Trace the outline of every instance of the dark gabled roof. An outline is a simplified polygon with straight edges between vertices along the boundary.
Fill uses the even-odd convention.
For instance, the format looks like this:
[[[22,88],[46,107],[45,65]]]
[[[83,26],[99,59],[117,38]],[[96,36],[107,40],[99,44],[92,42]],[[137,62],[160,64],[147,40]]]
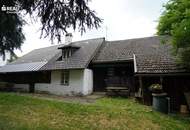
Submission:
[[[39,49],[34,50],[27,54],[21,57],[15,61],[4,66],[0,68],[0,73],[11,72],[27,72],[34,71],[47,70],[66,69],[74,69],[85,68],[87,67],[89,63],[95,55],[97,51],[102,44],[104,40],[104,38],[97,38],[99,39],[94,39],[86,40],[82,41],[72,42],[69,46],[79,47],[77,51],[70,57],[62,61],[57,61],[61,56],[61,50],[57,48],[62,47],[63,47],[63,44],[53,46]],[[10,69],[11,67],[11,71]]]
[[[179,73],[186,72],[186,70],[182,67],[176,64],[176,59],[173,57],[168,55],[164,55],[160,54],[161,55],[134,55],[135,68],[136,72],[134,73],[141,74],[166,74]]]
[[[125,40],[115,41],[107,41],[100,51],[100,53],[94,58],[93,63],[110,62],[126,61],[134,59],[133,58],[133,54],[138,54],[145,55],[149,54],[158,55],[158,54],[169,55],[171,47],[170,45],[166,44],[161,44],[162,37],[155,36],[153,37],[142,38]]]
[[[73,42],[68,45],[59,45],[38,49],[35,50],[27,54],[13,62],[0,68],[0,73],[9,72],[20,72],[52,70],[67,69],[80,69],[87,68],[90,62],[92,61],[92,64],[97,63],[103,63],[110,62],[114,63],[119,62],[134,61],[135,74],[159,74],[178,73],[185,72],[186,70],[178,66],[175,61],[175,57],[171,55],[171,44],[162,44],[162,41],[168,39],[168,37],[160,37],[156,36],[152,37],[133,39],[117,41],[105,41],[104,38],[93,39],[81,41]],[[71,48],[75,47],[79,48],[73,53],[71,57],[63,59],[64,60],[59,60],[62,55],[62,50],[57,48]]]
[[[142,38],[116,41],[107,41],[100,51],[100,53],[94,58],[93,63],[113,62],[122,62],[131,60],[134,61],[135,68],[136,72],[134,73],[138,74],[140,73],[142,74],[146,74],[150,73],[154,74],[167,73],[176,73],[187,72],[184,68],[177,65],[175,58],[171,53],[171,45],[167,42],[169,42],[169,37],[161,37],[155,36],[153,37]],[[168,43],[163,44],[164,41]],[[135,55],[136,58],[132,57]]]
[[[62,54],[61,53],[61,52],[59,53],[53,58],[44,66],[39,70],[50,70],[67,69],[77,69],[86,68],[90,62],[94,57],[102,44],[104,42],[104,38],[97,38],[99,39],[94,39],[81,41],[75,42],[72,43],[72,46],[76,46],[80,47],[71,57],[67,58],[63,59],[65,60],[58,61],[58,58],[60,58]]]

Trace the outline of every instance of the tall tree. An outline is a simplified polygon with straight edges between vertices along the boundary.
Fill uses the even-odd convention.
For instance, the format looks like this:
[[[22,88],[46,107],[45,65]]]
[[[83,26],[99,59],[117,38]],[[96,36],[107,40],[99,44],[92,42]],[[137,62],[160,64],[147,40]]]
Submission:
[[[177,57],[177,61],[181,64],[190,69],[190,1],[188,0],[169,0],[169,2],[164,6],[165,10],[162,14],[159,20],[159,24],[157,28],[158,30],[158,35],[167,35],[171,36],[171,41],[175,53],[174,53]]]
[[[87,28],[91,29],[100,27],[102,20],[98,17],[97,17],[95,12],[89,8],[89,0],[2,0],[0,3],[0,8],[4,7],[8,9],[10,7],[15,7],[15,6],[19,7],[19,11],[16,13],[11,13],[4,10],[0,10],[0,55],[5,55],[6,50],[7,51],[13,54],[15,49],[19,49],[24,41],[25,38],[22,30],[24,23],[23,17],[18,13],[21,12],[25,14],[29,14],[32,19],[36,17],[40,19],[41,25],[41,37],[50,37],[52,43],[56,38],[60,42],[62,38],[63,34],[65,34],[69,28],[78,29],[81,33],[81,34],[85,32]]]
[[[7,1],[5,2],[0,2],[1,11],[0,12],[0,55],[3,55],[4,60],[5,58],[5,53],[8,52],[12,55],[14,55],[14,50],[16,49],[20,49],[21,46],[25,38],[22,31],[22,27],[24,23],[23,19],[17,14],[9,12],[8,14],[7,12],[2,10],[5,5],[9,5],[9,7],[15,6],[15,3],[13,2]]]

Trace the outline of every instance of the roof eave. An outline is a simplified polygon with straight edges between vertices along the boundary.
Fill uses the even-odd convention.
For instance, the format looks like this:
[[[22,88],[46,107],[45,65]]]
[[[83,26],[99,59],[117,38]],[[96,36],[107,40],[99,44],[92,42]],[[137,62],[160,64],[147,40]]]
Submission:
[[[172,73],[135,73],[135,76],[142,76],[146,77],[151,76],[190,76],[190,73],[186,72],[174,72]]]

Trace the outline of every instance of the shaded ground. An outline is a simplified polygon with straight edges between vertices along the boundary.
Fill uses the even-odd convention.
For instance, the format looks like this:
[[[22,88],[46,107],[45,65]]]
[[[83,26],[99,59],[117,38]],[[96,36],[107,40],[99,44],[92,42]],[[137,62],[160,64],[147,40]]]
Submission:
[[[92,103],[83,104],[79,103],[73,102],[68,103],[69,100],[58,99],[53,97],[53,98],[40,95],[41,96],[31,95],[23,95],[12,93],[0,93],[0,129],[5,130],[190,130],[190,118],[177,115],[173,115],[169,116],[158,112],[152,111],[151,107],[146,106],[138,104],[134,100],[130,99],[116,98],[108,98],[108,97],[97,99]]]

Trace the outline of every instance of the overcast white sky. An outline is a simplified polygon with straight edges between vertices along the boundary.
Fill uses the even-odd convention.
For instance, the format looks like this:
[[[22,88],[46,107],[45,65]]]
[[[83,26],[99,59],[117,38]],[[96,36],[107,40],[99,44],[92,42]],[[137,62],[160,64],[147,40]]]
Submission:
[[[90,7],[98,13],[96,14],[104,20],[101,28],[97,30],[90,30],[81,36],[79,32],[76,32],[72,31],[73,35],[73,41],[75,41],[100,37],[106,37],[107,40],[118,40],[134,38],[153,36],[156,32],[156,28],[158,19],[163,9],[162,5],[168,1],[169,0],[91,0]],[[31,50],[52,45],[48,38],[46,39],[40,39],[39,24],[40,23],[30,23],[28,19],[27,21],[31,24],[24,26],[24,31],[26,38],[26,39],[22,47],[22,51],[17,50],[16,53],[19,56],[21,56],[31,51]],[[2,62],[0,60],[0,66]],[[107,30],[106,32],[106,28],[107,26]]]

